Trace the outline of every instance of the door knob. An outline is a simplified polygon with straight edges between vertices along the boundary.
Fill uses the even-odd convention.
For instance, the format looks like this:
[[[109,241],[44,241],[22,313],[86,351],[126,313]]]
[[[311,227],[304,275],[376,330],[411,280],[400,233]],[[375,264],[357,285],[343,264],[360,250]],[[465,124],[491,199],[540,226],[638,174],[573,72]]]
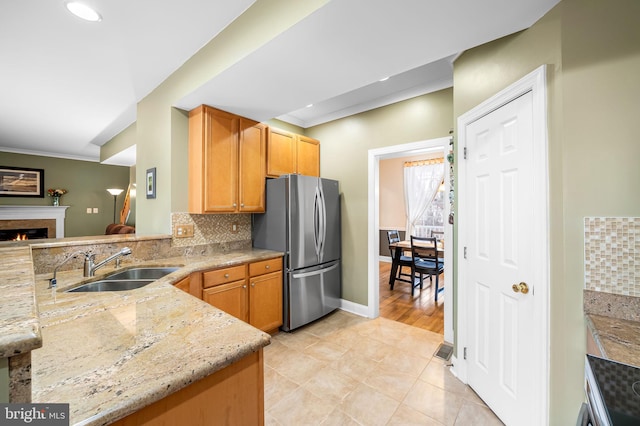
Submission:
[[[512,287],[513,291],[517,293],[517,292],[521,292],[523,294],[527,294],[529,291],[528,285],[524,282],[520,282],[519,284],[514,284]]]

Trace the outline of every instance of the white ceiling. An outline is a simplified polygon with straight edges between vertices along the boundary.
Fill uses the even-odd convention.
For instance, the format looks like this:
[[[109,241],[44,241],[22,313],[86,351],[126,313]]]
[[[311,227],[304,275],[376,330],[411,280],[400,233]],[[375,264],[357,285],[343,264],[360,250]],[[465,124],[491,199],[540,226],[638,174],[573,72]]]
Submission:
[[[135,121],[137,103],[252,4],[255,0],[183,0],[179,2],[143,0],[84,0],[103,15],[100,23],[85,22],[69,14],[64,6],[64,0],[14,0],[0,2],[0,151],[27,153],[99,161],[99,147]],[[529,27],[560,0],[333,0],[193,92],[175,101],[175,106],[189,110],[203,103],[261,121],[276,117],[291,123],[307,127],[452,86],[452,61],[462,51]],[[128,165],[132,160],[124,154],[109,163]]]

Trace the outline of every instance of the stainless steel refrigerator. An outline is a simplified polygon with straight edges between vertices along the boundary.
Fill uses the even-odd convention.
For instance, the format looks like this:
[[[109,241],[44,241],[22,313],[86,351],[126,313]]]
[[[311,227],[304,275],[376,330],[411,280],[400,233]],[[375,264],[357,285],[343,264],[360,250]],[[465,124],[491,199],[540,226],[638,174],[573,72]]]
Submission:
[[[266,187],[266,213],[253,215],[253,247],[284,251],[283,330],[290,331],[322,317],[339,307],[341,294],[341,239],[339,186],[338,181],[294,174],[267,180]]]

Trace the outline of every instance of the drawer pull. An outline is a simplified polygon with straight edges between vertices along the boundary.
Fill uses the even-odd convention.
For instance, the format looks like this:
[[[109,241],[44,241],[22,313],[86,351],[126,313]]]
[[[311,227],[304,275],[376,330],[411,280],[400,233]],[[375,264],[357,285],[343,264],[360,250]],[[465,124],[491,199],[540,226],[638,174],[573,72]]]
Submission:
[[[266,269],[270,269],[270,265],[266,265],[265,268]]]
[[[228,279],[230,276],[227,272],[224,276],[224,277]]]

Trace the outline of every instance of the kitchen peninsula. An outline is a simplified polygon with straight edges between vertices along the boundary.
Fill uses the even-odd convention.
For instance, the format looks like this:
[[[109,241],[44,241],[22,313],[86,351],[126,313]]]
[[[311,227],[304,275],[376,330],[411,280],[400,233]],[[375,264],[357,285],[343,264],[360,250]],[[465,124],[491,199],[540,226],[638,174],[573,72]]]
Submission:
[[[94,425],[115,424],[138,424],[161,415],[177,416],[182,420],[215,418],[233,423],[262,423],[264,419],[262,348],[270,343],[269,335],[175,287],[174,284],[199,271],[280,257],[281,253],[266,250],[236,249],[205,256],[182,256],[131,262],[123,266],[180,266],[179,270],[136,290],[117,292],[67,293],[63,291],[86,280],[80,268],[58,272],[58,290],[48,289],[50,272],[33,274],[32,246],[6,246],[0,248],[5,264],[0,273],[0,288],[4,293],[1,321],[0,356],[10,359],[10,394],[15,402],[70,403],[70,424]],[[97,276],[112,272],[114,266],[106,266]],[[128,245],[142,237],[127,237]],[[12,374],[12,358],[20,360],[22,364],[15,363]]]

